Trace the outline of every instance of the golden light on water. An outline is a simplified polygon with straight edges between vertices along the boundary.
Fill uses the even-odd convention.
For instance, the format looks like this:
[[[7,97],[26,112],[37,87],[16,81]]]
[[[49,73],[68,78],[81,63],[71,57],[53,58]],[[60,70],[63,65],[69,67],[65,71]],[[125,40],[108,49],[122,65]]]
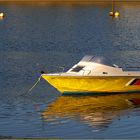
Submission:
[[[79,120],[80,120],[87,123],[89,125],[96,128],[101,128],[105,127],[111,123],[113,119],[119,118],[120,116],[127,115],[129,114],[129,110],[134,107],[133,103],[130,101],[133,100],[135,98],[140,99],[140,94],[121,94],[117,95],[101,96],[94,97],[96,96],[83,96],[79,97],[71,96],[63,96],[59,97],[56,101],[49,105],[46,109],[42,114],[42,116],[45,120],[46,121],[52,121],[59,118],[75,118],[75,119],[79,118]]]

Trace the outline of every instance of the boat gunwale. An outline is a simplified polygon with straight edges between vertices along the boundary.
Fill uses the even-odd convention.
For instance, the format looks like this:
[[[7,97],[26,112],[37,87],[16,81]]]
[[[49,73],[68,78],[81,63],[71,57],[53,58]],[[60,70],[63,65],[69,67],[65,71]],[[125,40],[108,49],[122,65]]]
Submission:
[[[73,78],[95,78],[93,77],[98,78],[117,78],[115,77],[120,78],[131,78],[129,77],[136,78],[140,78],[140,74],[139,76],[128,75],[124,76],[116,75],[112,76],[114,75],[102,75],[104,76],[100,75],[102,76],[96,75],[88,75],[90,76],[84,75],[66,75],[60,74],[56,75],[50,74],[42,74],[41,76],[55,77],[60,77],[71,78],[75,77]]]

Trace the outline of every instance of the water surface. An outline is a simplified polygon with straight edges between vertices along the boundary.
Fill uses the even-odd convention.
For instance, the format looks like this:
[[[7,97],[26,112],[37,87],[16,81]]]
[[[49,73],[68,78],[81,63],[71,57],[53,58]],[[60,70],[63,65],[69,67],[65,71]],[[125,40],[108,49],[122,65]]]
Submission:
[[[27,93],[28,90],[34,83],[40,75],[40,71],[52,72],[61,71],[60,69],[54,66],[64,66],[66,70],[81,59],[84,55],[89,54],[93,55],[104,56],[112,62],[126,69],[131,66],[135,67],[140,65],[140,36],[139,32],[140,28],[140,6],[121,6],[117,7],[121,14],[120,18],[116,19],[113,19],[107,15],[111,8],[108,6],[90,6],[82,7],[76,6],[72,7],[66,6],[57,6],[53,7],[45,6],[38,6],[4,5],[0,5],[0,10],[6,13],[5,19],[0,21],[0,93],[1,97],[0,104],[0,135],[5,136],[19,137],[46,138],[140,138],[139,111],[139,106],[137,106],[132,104],[127,100],[135,97],[139,98],[139,94],[135,95],[123,96],[118,95],[102,97],[64,97],[57,91],[43,80],[33,89],[31,93]]]

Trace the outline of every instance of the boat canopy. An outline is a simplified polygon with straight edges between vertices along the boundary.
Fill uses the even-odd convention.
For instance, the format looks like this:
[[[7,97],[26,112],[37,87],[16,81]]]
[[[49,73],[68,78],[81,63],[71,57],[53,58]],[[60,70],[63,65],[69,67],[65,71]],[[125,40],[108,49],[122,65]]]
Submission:
[[[84,56],[81,60],[81,61],[76,64],[70,69],[66,72],[69,73],[73,73],[83,75],[100,75],[98,76],[105,75],[113,75],[117,73],[121,73],[120,72],[122,73],[122,68],[120,68],[116,65],[114,65],[116,64],[112,65],[109,60],[104,58],[105,57],[100,57],[89,55]]]
[[[116,65],[111,63],[109,59],[103,57],[90,55],[87,55],[83,57],[80,62],[92,62],[101,64],[106,65],[113,67],[119,67]]]

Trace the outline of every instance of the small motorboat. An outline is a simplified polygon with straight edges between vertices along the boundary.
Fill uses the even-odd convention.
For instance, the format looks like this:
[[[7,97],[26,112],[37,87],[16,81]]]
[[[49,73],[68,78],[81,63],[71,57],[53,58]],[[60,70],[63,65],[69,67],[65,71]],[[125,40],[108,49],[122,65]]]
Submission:
[[[76,64],[71,68],[68,71],[59,73],[51,73],[47,74],[45,73],[41,75],[44,79],[59,91],[62,93],[67,94],[87,94],[102,95],[106,94],[123,93],[135,93],[140,92],[140,71],[125,71],[120,67],[114,64],[113,65],[108,63],[106,63],[103,58],[100,59],[94,56],[90,56],[88,55],[84,57],[83,58],[80,62]]]

